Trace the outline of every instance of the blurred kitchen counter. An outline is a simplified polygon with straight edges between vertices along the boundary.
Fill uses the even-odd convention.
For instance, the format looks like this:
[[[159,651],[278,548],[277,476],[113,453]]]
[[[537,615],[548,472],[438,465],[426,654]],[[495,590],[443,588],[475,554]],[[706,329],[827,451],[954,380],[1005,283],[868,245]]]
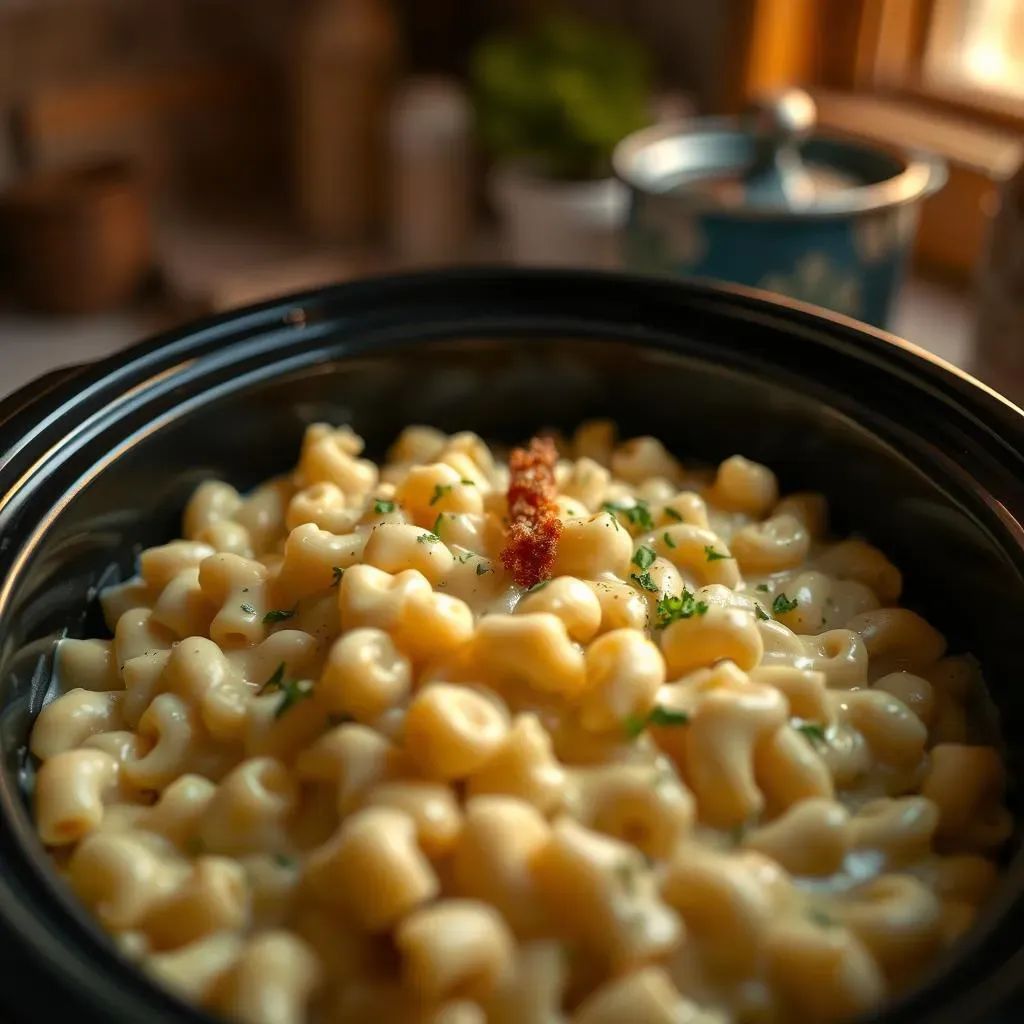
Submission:
[[[148,302],[114,312],[82,317],[59,317],[10,310],[0,305],[0,394],[8,394],[37,377],[58,368],[97,360],[114,353],[150,335],[173,325],[175,318],[160,306]]]
[[[7,310],[0,305],[0,394],[9,393],[31,380],[58,367],[93,361],[113,353],[147,336],[183,322],[182,303],[165,304],[151,300],[120,311],[82,318],[51,317]],[[912,279],[904,289],[896,317],[894,332],[962,368],[970,363],[973,328],[969,300],[964,295],[928,281]],[[352,276],[351,269],[344,261],[311,255],[291,267],[296,289],[313,283]],[[234,305],[258,296],[266,282],[233,278],[227,276],[221,286],[225,291],[217,305]],[[202,278],[202,267],[191,262],[190,281]]]

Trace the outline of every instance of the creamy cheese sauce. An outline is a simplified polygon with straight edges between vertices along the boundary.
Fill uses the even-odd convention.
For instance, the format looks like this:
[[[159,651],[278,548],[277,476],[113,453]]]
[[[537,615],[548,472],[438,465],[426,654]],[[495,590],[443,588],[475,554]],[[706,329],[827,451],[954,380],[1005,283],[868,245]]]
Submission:
[[[591,422],[561,441],[555,476],[561,532],[553,578],[525,592],[502,569],[508,469],[477,436],[408,428],[380,467],[362,457],[362,441],[347,427],[310,426],[295,471],[243,496],[224,483],[204,483],[184,514],[183,539],[142,553],[138,576],[102,596],[113,638],[62,641],[56,668],[64,693],[40,713],[30,745],[40,765],[34,799],[37,828],[71,887],[143,971],[198,1005],[248,1024],[655,1024],[777,1024],[836,1021],[878,1005],[915,982],[967,928],[996,881],[995,858],[1010,832],[1001,759],[979,739],[972,709],[984,691],[976,663],[947,652],[944,637],[900,603],[901,572],[867,541],[830,539],[820,495],[781,495],[771,470],[736,455],[711,471],[688,471],[653,437],[617,442],[611,423]]]

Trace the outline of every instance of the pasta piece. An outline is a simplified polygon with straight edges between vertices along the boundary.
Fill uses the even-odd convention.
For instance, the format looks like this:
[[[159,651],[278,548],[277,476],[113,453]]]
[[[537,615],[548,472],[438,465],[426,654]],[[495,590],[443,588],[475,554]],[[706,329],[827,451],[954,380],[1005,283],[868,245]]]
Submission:
[[[463,817],[454,792],[447,786],[426,781],[408,780],[380,783],[369,790],[362,802],[365,807],[390,807],[408,814],[415,821],[418,844],[427,856],[436,859],[449,854],[459,841],[463,831]]]
[[[533,873],[533,863],[550,839],[550,826],[534,807],[508,796],[484,796],[473,798],[467,806],[462,834],[452,857],[452,877],[456,891],[461,895],[483,901],[497,908],[520,939],[544,935],[551,923]]]
[[[561,943],[553,941],[538,941],[522,944],[518,948],[513,970],[496,985],[489,999],[485,1001],[488,1024],[521,1024],[528,1021],[532,1024],[565,1024],[565,1018],[561,1010],[568,977],[565,950]]]
[[[387,633],[378,629],[352,629],[333,644],[316,690],[317,700],[329,714],[345,714],[369,725],[390,708],[403,701],[411,691],[412,671],[410,662],[397,648]]]
[[[35,787],[35,816],[40,839],[49,846],[61,846],[77,843],[100,825],[105,814],[105,802],[118,782],[119,765],[109,754],[96,750],[76,749],[55,755],[40,768]]]
[[[576,937],[596,953],[608,957],[619,971],[654,960],[673,948],[682,936],[682,925],[677,915],[659,899],[653,876],[634,847],[587,829],[566,818],[555,823],[551,838],[534,862],[538,887],[555,912]]]
[[[150,977],[182,998],[200,1005],[208,1005],[221,983],[241,956],[245,944],[241,936],[231,933],[222,933],[175,950],[144,957],[141,966]]]
[[[640,1024],[673,1024],[682,1020],[689,1024],[721,1024],[726,1018],[715,1012],[703,1012],[697,1004],[681,996],[665,970],[659,967],[647,967],[621,978],[612,981],[597,992],[581,1006],[573,1017],[573,1024],[615,1024],[627,1020]]]
[[[598,597],[585,582],[570,576],[563,576],[555,579],[538,591],[526,595],[515,608],[518,613],[551,613],[561,619],[570,638],[578,643],[587,643],[596,635],[601,625],[602,611]]]
[[[429,1003],[441,1003],[458,996],[484,1000],[512,974],[514,962],[514,939],[500,915],[486,903],[470,900],[443,900],[430,906],[416,910],[403,920],[396,931],[395,942],[403,961],[403,970],[408,987]]]
[[[345,821],[331,840],[312,855],[305,868],[305,882],[318,898],[336,906],[361,928],[370,932],[382,932],[389,929],[415,908],[435,898],[440,888],[436,874],[417,844],[415,820],[407,814],[390,808],[374,807],[357,812]]]
[[[106,691],[96,692],[83,689],[73,689],[44,708],[39,715],[32,733],[30,750],[41,761],[84,745],[88,738],[99,733],[116,730],[121,723],[120,706],[120,694]]]
[[[656,645],[635,631],[624,629],[605,633],[588,647],[585,661],[587,677],[580,707],[580,721],[584,728],[597,732],[620,728],[630,718],[646,718],[654,705],[658,690],[665,680],[665,663]]]
[[[712,502],[723,509],[744,512],[754,517],[760,517],[776,504],[778,497],[778,485],[774,473],[764,466],[735,454],[720,464],[709,497]]]
[[[468,688],[439,683],[427,687],[412,701],[405,719],[404,733],[406,750],[422,771],[431,777],[446,780],[464,779],[480,769],[499,750],[507,735],[507,721],[490,701]]]
[[[74,891],[108,929],[119,931],[139,928],[155,910],[185,882],[189,872],[189,864],[176,856],[167,844],[150,834],[121,832],[91,835],[77,847],[68,864],[68,877]]]
[[[777,917],[787,901],[792,899],[782,872],[767,859],[756,854],[730,855],[703,850],[692,844],[685,844],[671,863],[660,889],[664,900],[679,913],[706,957],[719,969],[731,972],[749,973],[762,954]]]
[[[218,1009],[242,1024],[302,1024],[306,1019],[308,1004],[321,979],[323,968],[307,945],[289,932],[264,932],[249,943],[235,962],[217,999]]]
[[[478,669],[504,685],[522,685],[538,691],[574,696],[586,686],[586,670],[584,657],[573,644],[561,619],[549,612],[519,615],[489,615],[479,623],[474,640]]]
[[[564,769],[554,755],[551,738],[535,714],[521,714],[514,719],[503,742],[490,759],[467,780],[467,793],[471,796],[490,794],[515,796],[531,804],[544,814],[552,814],[563,805],[566,799],[567,777]]]
[[[854,842],[854,830],[850,823],[850,815],[842,805],[828,799],[812,798],[794,804],[776,820],[746,835],[742,840],[743,848],[755,850],[770,857],[793,875],[828,877],[839,870]]]

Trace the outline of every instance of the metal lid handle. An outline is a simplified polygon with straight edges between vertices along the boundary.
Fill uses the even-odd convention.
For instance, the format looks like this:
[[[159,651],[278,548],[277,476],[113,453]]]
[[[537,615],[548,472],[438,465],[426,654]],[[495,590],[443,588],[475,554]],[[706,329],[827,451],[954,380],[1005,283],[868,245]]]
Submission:
[[[811,96],[802,89],[791,88],[759,97],[750,108],[747,118],[756,141],[754,158],[744,177],[749,195],[757,194],[759,199],[781,199],[786,205],[797,207],[814,202],[815,189],[801,158],[800,146],[812,133],[816,124],[816,106]]]

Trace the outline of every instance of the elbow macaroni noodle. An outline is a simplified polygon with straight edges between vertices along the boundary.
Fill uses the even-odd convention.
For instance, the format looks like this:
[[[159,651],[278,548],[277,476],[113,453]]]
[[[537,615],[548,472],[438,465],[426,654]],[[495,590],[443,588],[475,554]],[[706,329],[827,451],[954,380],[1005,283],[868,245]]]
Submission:
[[[40,764],[34,798],[36,826],[74,891],[147,974],[192,1002],[246,1024],[770,1024],[840,1021],[904,991],[966,928],[996,882],[995,859],[1013,824],[1003,803],[1004,767],[994,748],[969,744],[968,704],[981,682],[969,659],[947,655],[944,638],[913,611],[899,607],[900,571],[863,539],[828,540],[823,499],[810,493],[781,497],[772,471],[736,455],[710,473],[689,474],[655,438],[616,442],[612,424],[589,422],[560,447],[558,508],[564,524],[553,579],[524,594],[500,566],[508,473],[478,436],[408,427],[378,468],[351,428],[308,427],[296,470],[244,496],[220,481],[201,485],[184,513],[184,538],[142,553],[138,577],[102,595],[112,640],[63,640],[57,655],[63,695],[40,712],[30,743]]]

